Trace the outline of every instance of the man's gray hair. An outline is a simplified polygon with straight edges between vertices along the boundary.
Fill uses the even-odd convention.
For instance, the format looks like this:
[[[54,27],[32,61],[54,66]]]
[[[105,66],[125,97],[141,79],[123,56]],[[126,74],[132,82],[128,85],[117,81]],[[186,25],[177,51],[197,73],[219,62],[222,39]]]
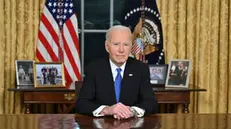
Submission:
[[[106,38],[105,36],[106,40],[106,41],[110,39],[110,33],[114,30],[128,30],[129,31],[131,35],[131,40],[133,36],[131,31],[130,28],[127,27],[122,25],[115,25],[117,26],[113,26],[109,29],[108,30],[106,34]]]

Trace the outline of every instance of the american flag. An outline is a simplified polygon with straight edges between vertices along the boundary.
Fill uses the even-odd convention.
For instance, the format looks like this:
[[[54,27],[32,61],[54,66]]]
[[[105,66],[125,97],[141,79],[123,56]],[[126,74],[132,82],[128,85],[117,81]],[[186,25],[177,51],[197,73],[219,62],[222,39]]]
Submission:
[[[140,54],[143,50],[143,46],[142,39],[141,38],[137,38],[134,42],[132,46],[132,48],[131,53],[134,54]]]
[[[37,59],[41,62],[64,62],[64,70],[65,74],[66,86],[68,88],[74,89],[74,81],[81,80],[80,52],[78,34],[78,24],[76,15],[74,11],[73,4],[72,0],[47,0],[44,7],[42,15],[40,19],[40,26],[38,34],[38,41],[37,45],[36,54]]]

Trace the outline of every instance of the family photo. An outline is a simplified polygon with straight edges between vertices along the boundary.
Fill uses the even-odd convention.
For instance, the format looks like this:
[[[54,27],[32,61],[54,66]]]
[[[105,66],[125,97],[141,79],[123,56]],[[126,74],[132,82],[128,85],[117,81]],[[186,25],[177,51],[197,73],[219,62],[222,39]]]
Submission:
[[[170,62],[170,66],[168,72],[167,86],[175,86],[180,87],[178,86],[182,87],[180,86],[184,87],[187,87],[189,77],[190,67],[190,61],[186,60],[175,60]]]
[[[164,84],[165,82],[167,67],[167,65],[150,65],[149,67],[150,73],[150,77],[152,85],[153,84]]]
[[[16,73],[17,85],[32,85],[34,84],[33,71],[33,62],[35,61],[31,60],[17,60],[15,61],[16,67]]]
[[[45,63],[47,64],[41,63],[35,63],[35,67],[36,81],[36,86],[56,86],[56,85],[58,86],[63,84],[63,71],[62,64],[53,64]]]

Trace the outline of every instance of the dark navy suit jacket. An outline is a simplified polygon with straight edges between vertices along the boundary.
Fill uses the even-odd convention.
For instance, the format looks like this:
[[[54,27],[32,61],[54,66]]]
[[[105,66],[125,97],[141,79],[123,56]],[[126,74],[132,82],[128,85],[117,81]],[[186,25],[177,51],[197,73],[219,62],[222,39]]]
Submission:
[[[110,106],[116,104],[116,100],[114,88],[114,83],[111,69],[108,56],[107,58],[103,58],[93,62],[88,66],[86,70],[82,88],[81,88],[76,104],[76,109],[77,113],[81,114],[92,115],[92,112],[102,105],[106,105]],[[148,65],[141,62],[135,59],[129,57],[126,64],[123,77],[120,95],[120,102],[128,106],[136,106],[145,110],[145,115],[154,114],[152,113],[157,113],[158,105],[153,93],[152,87],[150,83],[150,76],[149,69]]]

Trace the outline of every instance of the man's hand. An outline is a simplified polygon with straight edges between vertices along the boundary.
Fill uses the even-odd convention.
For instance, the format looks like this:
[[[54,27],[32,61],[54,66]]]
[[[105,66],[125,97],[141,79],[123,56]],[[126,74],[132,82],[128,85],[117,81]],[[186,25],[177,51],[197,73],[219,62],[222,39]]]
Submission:
[[[125,105],[121,103],[118,103],[109,107],[105,107],[101,112],[101,114],[106,115],[114,115],[112,116],[116,119],[125,119],[129,118],[133,116],[133,114],[130,110],[130,107]]]

